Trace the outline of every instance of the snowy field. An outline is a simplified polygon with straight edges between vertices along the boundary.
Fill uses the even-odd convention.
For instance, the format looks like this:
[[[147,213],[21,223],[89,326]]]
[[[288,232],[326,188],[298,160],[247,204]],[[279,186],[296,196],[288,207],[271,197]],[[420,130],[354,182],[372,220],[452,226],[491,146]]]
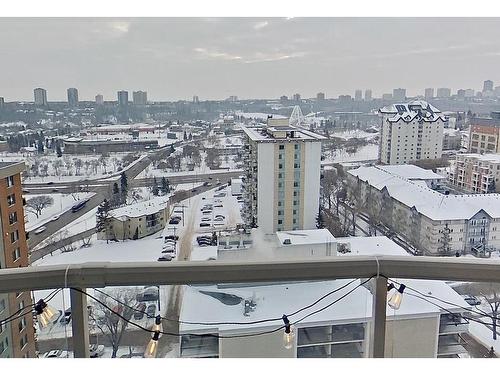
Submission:
[[[335,150],[332,152],[328,152],[325,156],[325,160],[322,161],[322,164],[331,163],[353,162],[357,161],[374,160],[378,159],[378,152],[379,146],[375,144],[370,144],[363,146],[359,147],[355,153],[349,153],[344,149]]]
[[[354,138],[370,140],[372,140],[378,136],[380,134],[376,133],[372,133],[366,132],[362,130],[356,129],[352,130],[348,130],[340,132],[335,132],[330,134],[331,137],[335,137],[340,138],[346,140]]]

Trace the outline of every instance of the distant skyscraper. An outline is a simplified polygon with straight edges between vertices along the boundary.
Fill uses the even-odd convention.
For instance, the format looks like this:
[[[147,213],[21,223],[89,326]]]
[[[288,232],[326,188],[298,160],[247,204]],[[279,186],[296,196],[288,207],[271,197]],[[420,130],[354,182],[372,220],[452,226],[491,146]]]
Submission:
[[[400,88],[396,88],[398,89],[393,89],[393,99],[397,101],[402,101],[406,100],[406,89]]]
[[[147,103],[147,92],[145,91],[134,91],[133,94],[133,104],[136,105],[146,105]]]
[[[321,101],[325,100],[325,94],[321,92],[317,93],[316,99],[319,101]]]
[[[283,102],[284,102],[288,101],[288,97],[285,95],[284,95],[280,97],[280,101]]]
[[[493,81],[489,80],[485,80],[483,84],[483,92],[493,91],[493,85],[494,85]]]
[[[349,95],[339,95],[339,97],[338,98],[340,103],[350,103],[352,101],[352,97]]]
[[[196,95],[194,95],[193,98],[193,103],[199,103],[199,97]]]
[[[104,104],[103,95],[99,94],[98,93],[95,97],[95,101],[96,105],[102,105]]]
[[[238,101],[238,97],[234,95],[233,95],[226,99],[227,101],[234,102]]]
[[[301,95],[297,93],[293,95],[292,99],[297,102],[301,100]]]
[[[118,94],[118,105],[122,107],[128,106],[128,91],[125,91],[121,90],[123,91],[118,91],[117,96]]]
[[[434,97],[434,88],[427,88],[426,87],[424,96],[426,100],[431,99],[435,98]]]
[[[466,89],[465,92],[465,98],[470,98],[474,97],[474,90],[472,89]]]
[[[447,98],[451,96],[451,89],[449,88],[438,88],[437,91],[437,97],[440,98]]]
[[[357,101],[361,101],[362,99],[362,90],[358,89],[354,91],[356,92],[355,93],[354,100]]]
[[[465,99],[465,91],[464,89],[461,89],[457,90],[457,98],[463,99],[464,97]]]
[[[387,94],[383,94],[382,97],[383,100],[391,100],[393,99],[393,95],[389,93],[385,93]]]
[[[5,106],[5,102],[3,97],[0,97],[0,109],[1,109]]]
[[[34,104],[38,106],[47,106],[47,93],[45,89],[41,88],[35,88],[34,91]]]
[[[365,101],[371,101],[372,99],[372,91],[371,89],[367,89],[366,91],[365,89]]]
[[[67,89],[67,93],[68,103],[69,107],[77,107],[78,105],[79,100],[78,97],[78,90],[75,88],[69,88]]]

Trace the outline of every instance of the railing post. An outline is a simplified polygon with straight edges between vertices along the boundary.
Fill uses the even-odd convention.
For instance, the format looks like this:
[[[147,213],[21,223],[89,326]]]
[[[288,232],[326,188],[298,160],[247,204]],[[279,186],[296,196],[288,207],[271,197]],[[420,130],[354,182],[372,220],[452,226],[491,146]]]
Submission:
[[[87,304],[87,296],[79,291],[81,290],[85,291],[85,289],[70,288],[71,309],[72,329],[72,340],[73,344],[74,358],[90,358],[89,347],[88,313]]]
[[[387,279],[383,276],[378,276],[374,278],[372,310],[373,321],[372,326],[372,342],[370,348],[372,358],[383,358],[385,353],[386,316],[387,292]]]

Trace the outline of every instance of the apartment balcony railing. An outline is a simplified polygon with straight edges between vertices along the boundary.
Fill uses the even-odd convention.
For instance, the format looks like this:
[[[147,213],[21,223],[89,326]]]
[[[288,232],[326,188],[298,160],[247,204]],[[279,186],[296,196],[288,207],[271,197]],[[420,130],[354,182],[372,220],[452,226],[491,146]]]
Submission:
[[[229,283],[239,284],[313,281],[356,278],[365,279],[371,278],[372,308],[368,349],[369,357],[384,357],[386,337],[387,297],[388,278],[500,283],[500,269],[497,263],[481,259],[468,259],[391,256],[340,256],[334,257],[266,262],[183,261],[162,263],[150,262],[126,262],[86,263],[82,264],[0,269],[0,293],[14,293],[21,290],[36,291],[61,288],[70,288],[73,357],[89,357],[89,329],[86,288],[100,288],[112,286],[163,285],[193,285]],[[364,349],[361,343],[365,334],[361,324],[347,324],[341,327],[326,326],[321,328],[299,331],[298,349],[306,355],[315,356],[322,350],[330,350],[333,356],[346,352],[363,354]],[[448,355],[457,352],[461,343],[458,336],[442,336],[446,333],[459,334],[461,330],[455,327],[447,333],[448,328],[443,326],[440,332],[439,355]],[[192,348],[194,356],[197,344],[184,346]],[[207,356],[216,355],[215,350],[209,349]]]

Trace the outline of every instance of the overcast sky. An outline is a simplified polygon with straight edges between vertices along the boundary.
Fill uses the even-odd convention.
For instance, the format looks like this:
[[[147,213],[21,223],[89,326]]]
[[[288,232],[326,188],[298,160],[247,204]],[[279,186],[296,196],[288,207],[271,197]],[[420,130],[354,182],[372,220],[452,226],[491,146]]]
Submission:
[[[500,86],[500,19],[416,18],[291,18],[215,18],[111,19],[107,18],[69,19],[40,19],[2,18],[0,22],[0,95],[7,100],[32,100],[34,86],[48,89],[48,100],[66,100],[67,87],[78,87],[80,100],[93,100],[96,93],[102,93],[106,100],[116,100],[116,90],[147,90],[149,100],[167,100],[190,99],[197,94],[201,99],[223,99],[233,94],[241,98],[273,98],[298,92],[304,97],[312,97],[321,90],[330,98],[347,93],[353,95],[355,89],[371,88],[377,97],[397,87],[407,88],[407,95],[421,94],[425,87],[441,87],[481,89],[483,80],[490,79]]]

